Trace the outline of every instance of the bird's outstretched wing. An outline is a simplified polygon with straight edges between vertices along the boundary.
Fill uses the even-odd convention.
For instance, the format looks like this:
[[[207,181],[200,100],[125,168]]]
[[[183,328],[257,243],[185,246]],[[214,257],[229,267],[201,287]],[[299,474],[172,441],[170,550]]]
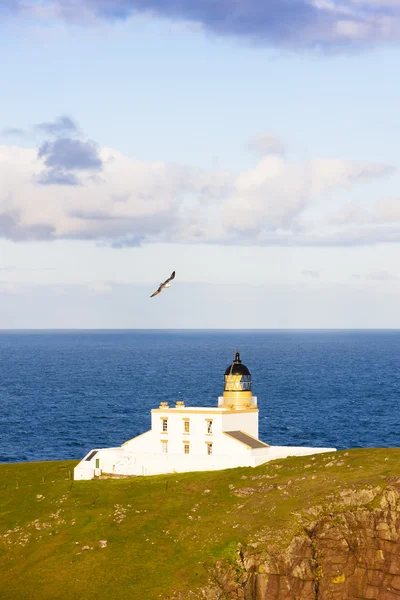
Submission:
[[[163,287],[161,286],[149,297],[151,298],[157,295],[162,291]]]
[[[151,298],[159,294],[163,289],[175,276],[175,271],[173,271],[170,277],[167,279],[162,283],[161,283],[159,287],[150,297]]]
[[[168,284],[167,283],[175,278],[175,271],[173,271],[169,278],[164,282],[163,283],[162,285]]]

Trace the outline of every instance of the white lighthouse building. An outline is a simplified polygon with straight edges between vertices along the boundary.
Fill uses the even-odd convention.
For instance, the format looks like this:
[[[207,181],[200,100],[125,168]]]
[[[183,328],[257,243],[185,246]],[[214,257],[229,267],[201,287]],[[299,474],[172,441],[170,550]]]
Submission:
[[[74,469],[74,480],[89,480],[101,474],[138,475],[152,475],[179,472],[218,470],[243,466],[254,467],[273,459],[335,451],[334,448],[295,447],[289,446],[271,446],[259,439],[259,411],[256,397],[252,395],[252,385],[250,371],[241,361],[238,351],[233,363],[226,369],[224,391],[216,407],[186,407],[183,401],[178,401],[171,407],[168,402],[161,402],[159,406],[151,411],[151,430],[123,443],[122,447],[97,449],[91,450]]]

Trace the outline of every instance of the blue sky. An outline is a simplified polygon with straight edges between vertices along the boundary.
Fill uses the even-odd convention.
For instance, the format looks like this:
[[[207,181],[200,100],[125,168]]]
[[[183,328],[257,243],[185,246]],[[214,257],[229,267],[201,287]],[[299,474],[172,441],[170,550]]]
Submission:
[[[400,7],[390,0],[306,1],[277,2],[208,0],[148,2],[138,0],[32,1],[5,1],[0,26],[0,83],[0,327],[268,327],[400,327],[397,307],[400,284],[399,112]],[[174,269],[178,272],[173,287],[150,301],[151,291]]]

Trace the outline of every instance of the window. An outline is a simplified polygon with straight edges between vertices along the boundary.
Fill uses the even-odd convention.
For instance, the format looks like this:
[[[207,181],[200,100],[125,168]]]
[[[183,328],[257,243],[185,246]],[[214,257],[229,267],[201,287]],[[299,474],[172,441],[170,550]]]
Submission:
[[[246,374],[241,375],[229,374],[225,376],[225,391],[251,391],[251,374],[245,375]]]
[[[100,461],[98,457],[96,460],[96,469],[100,468]]]
[[[168,443],[169,442],[165,441],[160,442],[162,443],[162,453],[168,453]]]
[[[162,430],[163,432],[167,432],[168,430],[168,423],[167,419],[163,419],[162,422]]]
[[[207,421],[207,432],[208,434],[212,434],[212,420],[208,420],[210,421]]]
[[[184,423],[184,433],[189,433],[190,431],[190,424],[189,420],[185,420]]]
[[[212,455],[212,448],[213,444],[211,443],[207,443],[207,453],[208,455]]]
[[[190,448],[189,444],[184,444],[184,452],[185,454],[189,454],[190,452]]]

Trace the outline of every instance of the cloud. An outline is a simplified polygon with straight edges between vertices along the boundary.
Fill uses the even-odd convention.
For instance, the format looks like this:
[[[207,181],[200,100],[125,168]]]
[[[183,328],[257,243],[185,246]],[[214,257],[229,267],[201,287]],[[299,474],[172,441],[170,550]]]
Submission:
[[[80,0],[49,0],[44,5],[33,0],[2,0],[3,13],[27,12],[40,18],[58,17],[68,21],[86,23],[96,19],[111,21],[125,20],[132,16],[142,13],[150,16],[167,19],[173,22],[185,22],[219,36],[230,36],[253,43],[274,46],[289,47],[351,48],[379,42],[400,41],[400,6],[396,0],[209,0]]]
[[[78,140],[67,138],[60,138],[53,141],[46,141],[39,147],[38,157],[43,159],[45,165],[51,169],[82,170],[98,170],[102,168],[102,162],[97,145],[90,141],[85,142]]]
[[[302,270],[302,275],[306,277],[309,277],[315,279],[320,279],[321,273],[319,270]]]
[[[385,270],[381,270],[379,271],[375,271],[368,274],[366,278],[371,281],[394,281],[399,279],[398,277]]]
[[[103,148],[90,140],[61,136],[42,142],[38,149],[9,145],[0,147],[0,236],[14,241],[72,239],[90,240],[117,248],[156,242],[313,246],[322,245],[344,245],[400,241],[400,223],[375,222],[373,217],[389,210],[383,203],[364,225],[326,217],[331,212],[335,191],[341,190],[354,196],[354,189],[372,180],[389,176],[394,168],[383,164],[316,158],[302,162],[294,162],[277,155],[264,156],[251,168],[236,175],[224,170],[207,170],[163,162],[142,161],[124,155],[113,149]]]
[[[246,235],[255,235],[266,243],[270,243],[272,234],[277,243],[279,241],[276,232],[281,230],[281,240],[288,240],[287,232],[298,233],[296,237],[300,241],[302,237],[302,229],[307,226],[304,222],[303,218],[308,208],[338,188],[350,188],[356,181],[361,182],[372,178],[385,176],[393,172],[393,168],[387,165],[381,165],[374,163],[360,163],[335,159],[313,159],[301,164],[290,162],[279,157],[270,156],[262,158],[255,167],[244,172],[234,181],[234,193],[223,202],[222,213],[224,226]]]
[[[345,209],[335,213],[325,220],[325,224],[333,228],[340,228],[343,243],[358,243],[361,238],[367,243],[377,243],[384,238],[387,243],[391,242],[396,243],[400,241],[400,198],[379,198],[371,205],[365,208],[356,201],[350,202]]]
[[[9,294],[13,295],[17,294],[21,291],[20,290],[19,286],[12,282],[0,282],[0,295],[6,294],[9,295]]]
[[[251,151],[260,156],[263,156],[271,154],[280,155],[284,155],[286,152],[286,148],[284,143],[279,136],[269,131],[267,131],[253,137],[248,143],[248,147]]]
[[[13,13],[22,10],[23,6],[20,0],[2,0],[2,2],[0,5],[0,15],[3,14]]]
[[[2,128],[1,134],[2,136],[7,137],[24,137],[26,134],[25,130],[24,130],[20,128],[12,127],[8,127],[3,129]]]
[[[88,285],[88,290],[96,295],[107,295],[112,293],[113,289],[111,285],[103,281],[99,281],[97,282],[93,282],[89,284]]]
[[[70,137],[79,134],[79,128],[75,121],[69,116],[64,115],[59,117],[52,121],[39,123],[33,126],[30,130],[26,130],[19,127],[6,127],[1,130],[1,135],[5,137],[22,137],[35,139],[38,134],[44,134],[49,137],[69,136]]]
[[[75,186],[81,184],[80,180],[75,174],[66,172],[61,170],[53,169],[48,170],[40,173],[37,179],[38,183],[45,185],[68,185]]]
[[[117,246],[139,244],[146,241],[186,237],[186,227],[190,228],[193,204],[199,205],[202,214],[207,219],[208,206],[218,199],[228,181],[228,175],[223,172],[208,172],[184,166],[157,162],[145,162],[126,157],[111,149],[100,148],[92,144],[67,142],[63,138],[41,145],[40,150],[10,146],[0,146],[0,236],[17,241],[32,240],[78,239],[89,240]],[[80,176],[80,186],[72,185],[71,172]],[[99,170],[101,166],[101,179],[90,177],[91,169]]]
[[[50,136],[56,136],[68,134],[75,134],[79,132],[77,125],[70,117],[66,116],[59,116],[55,121],[51,122],[45,122],[37,124],[35,127],[38,131]]]
[[[37,182],[42,185],[52,185],[75,186],[80,185],[82,182],[75,172],[88,172],[101,170],[103,166],[98,147],[94,142],[62,137],[52,141],[45,141],[40,147],[38,151],[38,158],[42,160],[46,169],[40,172],[37,177]],[[61,131],[57,127],[55,131]]]

